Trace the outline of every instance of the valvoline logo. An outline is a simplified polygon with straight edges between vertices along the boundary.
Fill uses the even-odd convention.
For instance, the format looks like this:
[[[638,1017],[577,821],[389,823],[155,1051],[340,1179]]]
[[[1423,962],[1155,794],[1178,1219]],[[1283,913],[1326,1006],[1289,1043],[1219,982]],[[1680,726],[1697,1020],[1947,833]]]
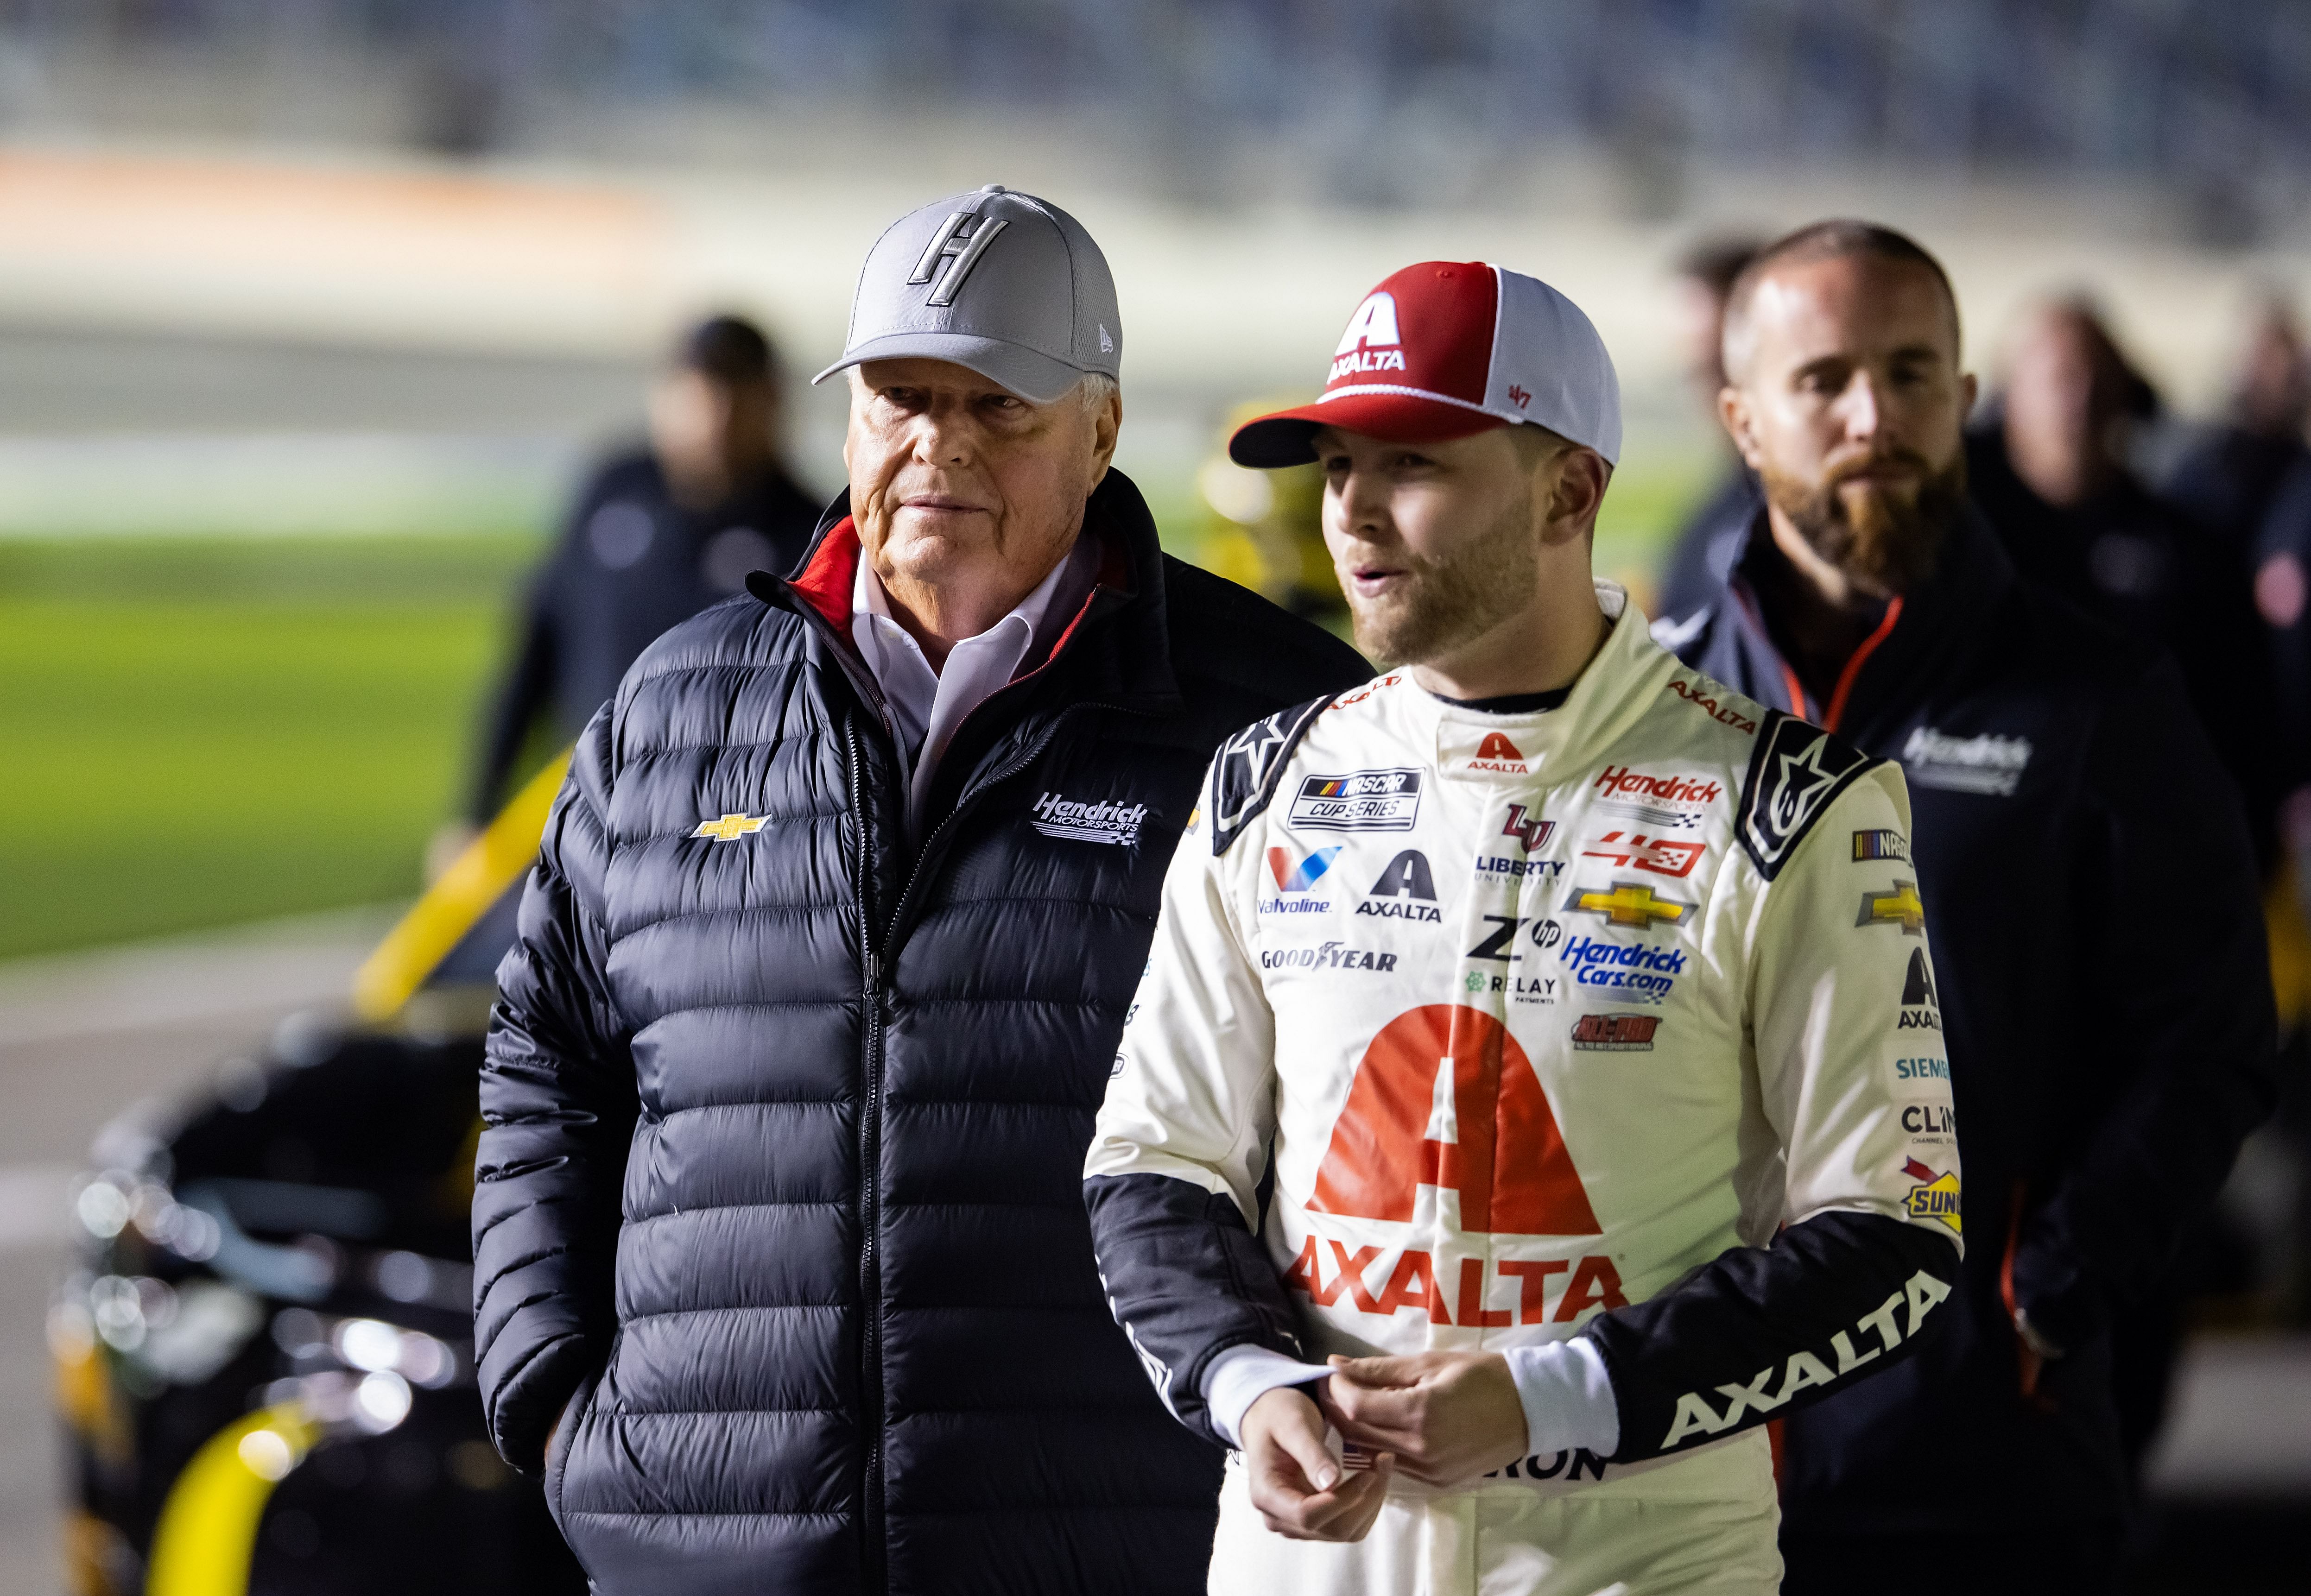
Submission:
[[[1311,852],[1295,864],[1287,849],[1271,846],[1267,851],[1268,865],[1279,890],[1289,893],[1305,892],[1326,873],[1343,848],[1337,846]]]

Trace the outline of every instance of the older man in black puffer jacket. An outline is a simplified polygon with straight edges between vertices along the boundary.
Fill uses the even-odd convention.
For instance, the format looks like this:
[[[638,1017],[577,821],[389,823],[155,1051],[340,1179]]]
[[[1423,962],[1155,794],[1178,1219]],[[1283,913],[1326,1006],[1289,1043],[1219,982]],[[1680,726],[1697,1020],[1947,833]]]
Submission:
[[[800,571],[705,612],[658,641],[588,728],[547,827],[489,1040],[475,1208],[478,1378],[494,1437],[510,1461],[545,1470],[548,1503],[600,1592],[1181,1592],[1203,1589],[1221,1458],[1163,1412],[1102,1298],[1079,1190],[1080,1164],[1152,931],[1161,881],[1213,750],[1233,728],[1369,675],[1347,647],[1238,589],[1165,558],[1138,493],[1112,470],[1119,328],[1106,263],[1074,219],[1041,201],[993,188],[924,208],[894,225],[868,255],[850,325],[850,493],[830,511]]]

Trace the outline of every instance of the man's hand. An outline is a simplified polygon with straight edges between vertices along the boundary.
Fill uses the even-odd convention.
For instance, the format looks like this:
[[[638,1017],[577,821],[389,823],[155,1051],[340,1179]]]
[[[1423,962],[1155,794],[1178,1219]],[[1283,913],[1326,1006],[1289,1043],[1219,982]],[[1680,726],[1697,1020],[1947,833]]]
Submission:
[[[561,1429],[570,1421],[580,1393],[585,1388],[581,1385],[579,1391],[573,1391],[564,1403],[549,1430],[541,1459],[541,1470],[545,1466],[550,1458]]]
[[[1526,1454],[1528,1443],[1523,1409],[1505,1359],[1496,1353],[1430,1352],[1412,1356],[1354,1359],[1333,1356],[1323,1410],[1347,1441],[1395,1454],[1408,1477],[1445,1487],[1485,1474]]]
[[[1251,1499],[1271,1531],[1290,1539],[1341,1542],[1361,1540],[1378,1516],[1392,1471],[1393,1459],[1383,1453],[1367,1472],[1352,1476],[1333,1459],[1325,1441],[1325,1421],[1315,1402],[1299,1387],[1278,1387],[1264,1393],[1250,1406],[1239,1425]]]

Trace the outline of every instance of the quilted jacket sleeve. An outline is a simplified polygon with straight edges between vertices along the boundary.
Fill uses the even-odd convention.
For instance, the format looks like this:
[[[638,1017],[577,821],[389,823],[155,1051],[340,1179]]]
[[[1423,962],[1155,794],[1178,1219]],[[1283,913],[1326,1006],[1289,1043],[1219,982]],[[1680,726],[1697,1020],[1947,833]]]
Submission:
[[[1203,819],[1182,837],[1167,876],[1150,958],[1130,1011],[1086,1164],[1086,1192],[1098,1265],[1112,1307],[1170,1410],[1199,1434],[1225,1444],[1206,1410],[1200,1386],[1212,1358],[1231,1347],[1252,1345],[1299,1357],[1298,1321],[1258,1232],[1275,1118],[1274,1016],[1239,933],[1232,879],[1259,850],[1244,842],[1216,858],[1209,836],[1218,816],[1208,780]]]
[[[606,842],[608,710],[586,728],[543,836],[540,858],[523,895],[516,943],[499,969],[500,1000],[493,1013],[480,1082],[482,1121],[473,1211],[476,1374],[492,1436],[506,1459],[525,1469],[538,1466],[555,1417],[586,1374],[605,1357],[614,1321],[613,1280],[624,1163],[637,1103],[629,1038],[604,984],[607,942],[601,920]]]
[[[1749,1083],[1762,1153],[1747,1161],[1743,1231],[1758,1243],[1730,1250],[1650,1299],[1601,1316],[1584,1330],[1605,1358],[1619,1412],[1619,1461],[1637,1461],[1749,1428],[1823,1397],[1904,1356],[1956,1285],[1959,1261],[1959,1179],[1949,1090],[1939,1031],[1903,1030],[1900,1016],[1932,1007],[1931,955],[1907,849],[1907,793],[1897,768],[1876,765],[1829,805],[1775,879],[1740,900],[1741,937],[1750,972]]]

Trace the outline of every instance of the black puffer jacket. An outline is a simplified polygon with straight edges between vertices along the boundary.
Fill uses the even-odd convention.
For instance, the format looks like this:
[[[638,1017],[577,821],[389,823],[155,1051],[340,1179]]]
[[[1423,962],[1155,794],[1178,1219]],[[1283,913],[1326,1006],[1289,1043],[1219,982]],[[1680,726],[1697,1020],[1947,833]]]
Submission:
[[[1370,674],[1350,650],[1242,589],[1164,557],[1138,491],[1112,472],[1091,500],[1086,529],[1107,552],[1100,584],[1049,658],[973,712],[941,761],[920,858],[906,848],[894,753],[847,632],[858,538],[847,518],[822,533],[801,574],[704,612],[653,644],[588,730],[548,825],[488,1044],[475,1211],[478,1377],[494,1435],[509,1459],[534,1467],[564,1402],[580,1396],[546,1460],[548,1502],[602,1592],[1172,1592],[1203,1589],[1221,1459],[1161,1410],[1102,1296],[1081,1200],[1080,1164],[1154,925],[1161,879],[1213,748],[1233,728]]]

